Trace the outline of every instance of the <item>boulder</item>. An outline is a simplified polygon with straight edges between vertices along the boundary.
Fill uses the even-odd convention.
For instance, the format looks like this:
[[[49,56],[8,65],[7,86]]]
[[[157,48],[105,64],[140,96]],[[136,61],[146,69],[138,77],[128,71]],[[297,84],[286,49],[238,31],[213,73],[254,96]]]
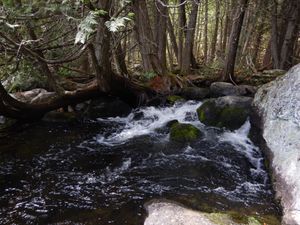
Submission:
[[[199,129],[194,126],[190,124],[174,122],[173,123],[171,126],[170,133],[170,138],[172,141],[183,142],[188,142],[197,140],[201,135],[201,133]]]
[[[230,96],[249,96],[253,97],[257,90],[257,88],[253,86],[249,85],[242,85],[236,86],[230,83],[222,82],[215,82],[211,84],[210,89],[211,94],[213,97]]]
[[[240,94],[240,92],[238,88],[232,84],[231,83],[221,82],[215,82],[211,84],[210,89],[211,94],[213,97],[230,96],[239,96]]]
[[[210,93],[209,89],[205,88],[191,87],[186,87],[181,90],[181,94],[185,99],[190,100],[203,100],[203,99],[208,97]]]
[[[112,98],[102,98],[97,100],[93,100],[90,104],[89,108],[86,113],[88,117],[92,118],[92,119],[109,117],[126,116],[130,114],[132,110],[132,109],[129,105],[122,101],[118,99]]]
[[[283,224],[296,225],[300,225],[300,137],[300,64],[291,69],[287,74],[282,77],[277,78],[276,80],[261,87],[256,94],[253,103],[254,109],[261,119],[260,125],[263,137],[266,143],[266,152],[269,157],[274,183],[274,187],[277,197],[280,198],[283,209]]]
[[[239,85],[238,87],[237,85],[238,92],[239,90],[240,95],[245,96],[247,96],[254,97],[255,93],[256,93],[258,88],[254,86],[248,85]]]
[[[176,203],[168,202],[154,202],[148,203],[145,206],[148,216],[145,220],[144,225],[237,225],[241,224],[256,225],[261,225],[261,223],[253,217],[245,218],[245,221],[240,223],[235,221],[230,215],[223,213],[205,213],[197,211],[192,210],[184,207]]]
[[[235,130],[241,127],[246,121],[250,114],[251,108],[251,104],[253,99],[251,97],[233,96],[227,96],[214,99],[210,99],[204,102],[197,110],[199,121],[208,126],[212,126],[221,128],[223,127],[230,130]]]

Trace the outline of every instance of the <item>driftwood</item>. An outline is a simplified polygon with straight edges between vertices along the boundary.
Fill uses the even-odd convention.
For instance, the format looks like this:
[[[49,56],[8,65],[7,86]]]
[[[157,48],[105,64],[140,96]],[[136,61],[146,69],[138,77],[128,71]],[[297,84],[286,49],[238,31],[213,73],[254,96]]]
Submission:
[[[118,97],[132,106],[135,106],[145,104],[153,98],[157,94],[149,88],[145,87],[140,84],[131,81],[124,77],[120,76],[114,75],[110,81],[111,87],[109,92],[105,92],[100,89],[96,81],[96,80],[88,84],[84,87],[73,91],[66,91],[62,94],[49,97],[48,101],[44,101],[40,103],[28,103],[20,101],[13,97],[8,93],[0,82],[0,115],[18,120],[29,121],[37,120],[43,117],[47,112],[73,105],[92,99],[103,96],[114,96]]]

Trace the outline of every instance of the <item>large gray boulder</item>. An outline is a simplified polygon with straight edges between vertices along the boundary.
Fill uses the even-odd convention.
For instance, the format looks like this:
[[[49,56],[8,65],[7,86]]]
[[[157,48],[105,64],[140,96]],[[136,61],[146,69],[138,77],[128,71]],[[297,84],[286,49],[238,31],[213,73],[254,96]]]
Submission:
[[[223,213],[205,213],[188,209],[182,206],[175,203],[169,202],[154,202],[152,203],[146,204],[146,209],[148,213],[148,216],[145,221],[143,225],[236,225],[240,224],[257,225],[261,225],[261,223],[252,217],[246,218],[246,221],[242,223],[238,223],[234,221],[230,215]]]
[[[283,224],[294,225],[300,224],[300,64],[291,69],[288,73],[272,82],[261,87],[255,96],[253,104],[261,119],[261,123],[262,133],[267,145],[267,150],[270,156],[271,168],[273,172],[274,185],[277,196],[281,199],[284,213],[283,218]]]

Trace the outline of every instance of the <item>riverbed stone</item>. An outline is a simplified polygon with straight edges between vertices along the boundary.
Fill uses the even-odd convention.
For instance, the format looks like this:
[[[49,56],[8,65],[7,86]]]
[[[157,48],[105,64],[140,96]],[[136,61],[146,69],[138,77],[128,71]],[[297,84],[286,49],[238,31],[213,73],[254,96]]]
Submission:
[[[190,124],[174,122],[171,126],[170,133],[170,138],[172,141],[183,142],[188,142],[197,140],[201,135],[201,133],[199,129],[194,126]]]
[[[159,202],[146,203],[145,207],[147,211],[148,215],[143,225],[237,225],[241,224],[256,225],[261,225],[261,223],[252,217],[246,218],[245,223],[239,223],[233,220],[231,216],[227,214],[223,213],[206,213],[192,210],[173,202]]]
[[[276,195],[281,201],[283,208],[283,224],[290,225],[300,225],[300,136],[300,64],[294,67],[285,75],[276,79],[276,80],[261,87],[255,96],[253,104],[255,111],[261,119],[261,124],[257,123],[262,130],[262,134],[267,146],[266,152],[269,157]]]
[[[230,130],[235,130],[241,127],[246,121],[250,114],[251,108],[251,104],[253,99],[251,97],[233,96],[227,96],[218,98],[206,100],[197,110],[199,121],[208,126],[212,126],[221,128],[223,127]]]
[[[190,100],[203,100],[203,99],[208,97],[210,93],[209,89],[208,88],[190,87],[186,87],[181,90],[181,94],[185,99]]]

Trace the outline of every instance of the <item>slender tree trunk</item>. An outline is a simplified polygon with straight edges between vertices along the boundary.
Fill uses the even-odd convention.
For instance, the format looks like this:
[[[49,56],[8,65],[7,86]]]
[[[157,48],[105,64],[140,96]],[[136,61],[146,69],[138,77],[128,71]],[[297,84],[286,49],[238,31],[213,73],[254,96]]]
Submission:
[[[179,5],[180,3],[179,10],[179,45],[179,65],[180,70],[182,67],[183,55],[184,41],[186,29],[186,12],[185,7],[184,0],[179,0]]]
[[[208,61],[208,0],[205,0],[205,15],[204,32],[204,62],[207,63]]]
[[[273,62],[273,67],[279,69],[280,65],[279,53],[278,38],[278,23],[277,19],[278,15],[278,9],[277,0],[273,0],[272,11],[272,25],[271,44],[271,50]]]
[[[181,74],[185,75],[186,74],[190,73],[190,70],[192,61],[192,51],[195,33],[195,29],[197,20],[198,8],[199,2],[197,1],[193,1],[192,6],[191,14],[189,18],[189,22],[187,28],[185,44],[184,48],[182,61]]]
[[[223,72],[222,78],[224,81],[228,81],[235,82],[234,71],[237,52],[239,41],[241,31],[245,14],[248,4],[248,0],[240,0],[240,2],[238,6],[237,7],[235,15],[235,20],[233,23],[230,37],[229,46],[229,50],[226,57],[225,64],[225,68]]]
[[[158,50],[157,48],[158,54],[158,59],[161,65],[162,73],[163,74],[165,74],[167,70],[166,54],[167,30],[167,21],[168,11],[167,7],[163,6],[168,4],[168,0],[161,0],[164,5],[163,5],[159,2],[156,3],[156,16],[157,20],[156,27],[156,42],[158,46]]]
[[[133,4],[133,8],[135,15],[135,30],[136,36],[139,44],[143,65],[144,71],[149,72],[154,72],[158,74],[163,74],[163,70],[158,58],[157,51],[157,44],[155,41],[152,30],[149,17],[147,5],[145,0],[134,0]]]
[[[263,24],[262,20],[257,28],[257,33],[256,38],[254,44],[254,50],[252,60],[254,64],[256,67],[257,68],[258,68],[259,60],[258,62],[258,57],[261,45],[264,32],[264,22]]]
[[[299,21],[300,13],[300,4],[298,0],[291,0],[290,2],[292,10],[291,15],[290,13],[289,18],[282,46],[281,50],[280,59],[280,69],[288,69],[292,64],[291,60],[293,55],[294,43],[295,43],[298,32]]]
[[[167,26],[170,39],[170,41],[172,45],[174,52],[174,53],[176,57],[178,62],[179,62],[179,52],[177,43],[176,38],[175,32],[174,29],[172,22],[170,18],[170,16],[168,16],[167,19],[168,21]]]
[[[219,26],[220,12],[220,2],[219,0],[215,0],[216,7],[215,18],[215,26],[212,40],[211,45],[211,50],[210,61],[212,62],[214,60],[216,51],[217,42]]]
[[[225,3],[226,5],[225,9],[226,13],[225,20],[224,28],[223,37],[222,51],[225,55],[227,43],[228,37],[229,23],[230,15],[229,17],[230,12],[229,8],[229,4],[226,0]]]

